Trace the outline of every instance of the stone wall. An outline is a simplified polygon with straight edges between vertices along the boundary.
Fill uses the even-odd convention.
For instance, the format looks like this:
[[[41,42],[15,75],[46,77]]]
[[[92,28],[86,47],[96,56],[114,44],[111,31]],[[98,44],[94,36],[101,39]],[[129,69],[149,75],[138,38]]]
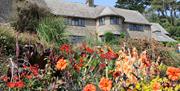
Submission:
[[[86,38],[97,39],[101,41],[101,40],[100,36],[103,35],[108,32],[111,32],[115,34],[121,34],[119,33],[124,32],[128,35],[126,36],[131,38],[138,39],[145,39],[149,40],[151,36],[151,29],[150,25],[143,25],[142,23],[142,26],[144,26],[144,30],[142,31],[135,31],[129,30],[129,27],[128,27],[130,23],[124,23],[122,18],[119,18],[119,24],[110,24],[110,18],[111,17],[107,16],[105,18],[105,25],[99,25],[99,20],[97,19],[98,20],[90,19],[86,19],[85,22],[85,27],[79,26],[68,26],[66,29],[68,35],[70,35],[75,36],[75,35],[80,37],[85,36]]]
[[[85,26],[67,26],[66,31],[67,35],[83,37],[84,36],[86,38],[90,38],[94,40],[96,39],[96,20],[92,19],[86,19],[85,22]],[[71,19],[70,17],[69,19]]]
[[[111,32],[115,34],[120,34],[121,31],[122,33],[123,29],[122,27],[124,26],[122,26],[123,22],[123,21],[120,17],[119,20],[119,24],[110,24],[110,18],[111,17],[107,16],[105,18],[105,25],[99,25],[99,20],[97,20],[97,24],[96,28],[97,26],[97,31],[98,35],[103,35],[108,32]]]

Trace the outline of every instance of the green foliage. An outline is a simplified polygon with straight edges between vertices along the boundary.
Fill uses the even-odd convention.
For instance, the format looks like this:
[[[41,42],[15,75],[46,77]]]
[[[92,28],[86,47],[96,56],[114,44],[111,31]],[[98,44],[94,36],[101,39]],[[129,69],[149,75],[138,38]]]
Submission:
[[[121,32],[120,34],[120,38],[125,38],[126,34],[125,32]]]
[[[55,17],[46,17],[42,19],[37,28],[37,33],[40,40],[44,43],[48,45],[58,46],[62,44],[67,42],[67,40],[65,36],[65,31],[64,31],[66,27],[65,23],[64,22],[63,18]]]
[[[109,32],[107,32],[107,34],[106,32],[104,36],[105,42],[111,43],[109,42],[111,42],[116,39],[115,38],[115,37],[113,33]]]
[[[143,12],[144,12],[146,7],[151,4],[150,3],[151,0],[117,0],[115,7],[127,9],[133,10],[137,10],[142,13]]]
[[[180,17],[179,5],[180,1],[178,0],[152,0],[151,3],[151,9],[150,7],[151,11],[152,11],[149,19],[150,21],[160,23],[170,34],[170,36],[176,39],[178,39],[178,38],[180,35],[179,28],[180,30],[179,23],[180,25],[179,21],[180,22],[179,16]]]
[[[15,44],[15,40],[11,32],[13,32],[13,31],[6,29],[2,27],[0,27],[0,54],[10,55],[10,54],[14,52]]]
[[[120,38],[119,36],[115,36],[113,33],[109,32],[107,32],[107,34],[106,32],[104,36],[104,40],[106,43],[113,44],[118,44],[120,42],[117,42],[121,39]],[[123,38],[123,33],[122,36]]]
[[[33,44],[37,43],[39,41],[36,36],[37,35],[26,33],[19,33],[15,31],[12,27],[6,25],[2,25],[1,27],[0,25],[0,54],[3,54],[8,56],[11,55],[15,54],[16,41],[17,35],[18,33],[18,39],[19,45],[28,44],[30,43]]]

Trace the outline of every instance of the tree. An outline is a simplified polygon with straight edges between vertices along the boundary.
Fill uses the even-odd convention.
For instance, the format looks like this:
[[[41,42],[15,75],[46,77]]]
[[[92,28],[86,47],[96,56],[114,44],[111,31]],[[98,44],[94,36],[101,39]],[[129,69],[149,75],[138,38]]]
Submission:
[[[180,1],[176,0],[152,0],[151,4],[151,8],[155,11],[153,12],[157,12],[158,13],[158,17],[166,17],[166,18],[170,17],[169,21],[172,25],[176,25],[176,18],[180,17],[178,16],[180,15],[176,13],[179,13]]]
[[[39,7],[38,5],[34,4],[27,4],[26,6],[22,7],[18,7],[17,10],[18,11],[17,14],[18,12],[17,16],[18,16],[17,20],[14,24],[14,26],[17,31],[24,32],[28,31],[29,32],[36,32],[36,29],[38,25],[40,20],[42,20],[40,19],[49,15],[49,11],[48,13],[47,9]]]
[[[151,12],[154,12],[150,15],[149,16],[149,20],[152,22],[156,22],[161,24],[170,34],[170,36],[176,39],[180,39],[178,38],[180,35],[179,29],[180,20],[179,22],[180,18],[179,20],[180,14],[180,0],[152,0],[151,2],[151,6],[149,10],[151,10]]]
[[[150,5],[150,1],[152,0],[118,0],[116,3],[115,7],[120,8],[128,9],[133,10],[137,10],[142,13],[145,11],[146,7]]]

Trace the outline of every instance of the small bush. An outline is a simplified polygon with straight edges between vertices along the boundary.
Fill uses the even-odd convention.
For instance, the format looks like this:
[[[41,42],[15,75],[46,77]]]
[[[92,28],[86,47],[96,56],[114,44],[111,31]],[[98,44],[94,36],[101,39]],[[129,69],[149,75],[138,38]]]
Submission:
[[[15,40],[14,35],[15,37],[14,33],[15,35],[14,31],[13,31],[9,29],[4,27],[0,27],[0,54],[4,54],[8,55],[12,53],[13,53],[15,46]]]
[[[2,25],[1,27],[0,25],[0,54],[10,55],[15,54],[15,50],[16,44],[15,46],[16,42],[16,38],[17,34],[18,34],[18,40],[20,45],[25,44],[30,44],[28,43],[33,44],[34,44],[38,42],[39,42],[39,41],[36,35],[34,34],[26,33],[17,33],[12,27],[8,26],[6,26]]]
[[[104,40],[106,43],[113,44],[119,44],[120,37],[113,34],[114,33],[108,32],[107,33],[106,32],[104,36]]]

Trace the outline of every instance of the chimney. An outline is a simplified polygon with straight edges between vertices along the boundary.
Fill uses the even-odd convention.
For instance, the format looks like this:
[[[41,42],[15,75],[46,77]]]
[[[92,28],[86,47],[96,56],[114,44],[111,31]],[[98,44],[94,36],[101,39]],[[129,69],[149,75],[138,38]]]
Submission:
[[[94,0],[86,0],[86,5],[88,5],[90,7],[94,7]]]

